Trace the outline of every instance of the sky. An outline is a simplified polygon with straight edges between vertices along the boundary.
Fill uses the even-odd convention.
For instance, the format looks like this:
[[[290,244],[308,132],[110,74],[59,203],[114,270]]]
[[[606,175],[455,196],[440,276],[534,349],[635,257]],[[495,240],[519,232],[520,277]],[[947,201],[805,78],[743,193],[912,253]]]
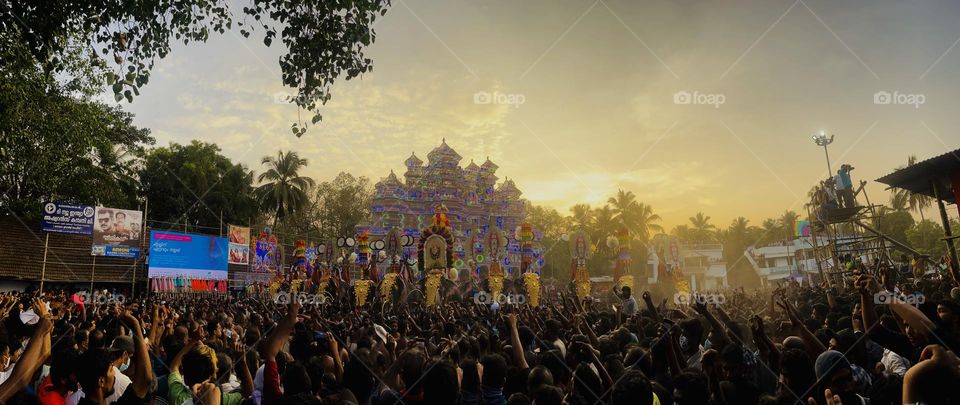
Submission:
[[[176,44],[170,55],[158,62],[149,83],[126,109],[136,114],[135,124],[151,129],[160,145],[197,139],[217,143],[227,156],[258,171],[261,156],[294,149],[310,161],[305,174],[323,182],[344,171],[378,180],[394,170],[399,176],[411,151],[423,158],[444,139],[463,156],[462,166],[489,158],[499,165],[498,177],[513,179],[525,198],[567,214],[576,202],[600,206],[619,189],[632,191],[663,218],[662,224],[669,229],[701,211],[723,228],[739,215],[756,225],[789,209],[802,212],[808,189],[827,174],[824,150],[813,143],[811,135],[822,130],[837,137],[828,150],[834,170],[844,163],[854,165],[853,181],[868,180],[867,193],[873,203],[890,200],[885,186],[873,180],[904,164],[909,154],[925,159],[959,147],[957,102],[960,91],[960,4],[949,1],[907,2],[886,1],[742,0],[731,2],[676,0],[397,0],[375,26],[376,42],[366,50],[374,65],[373,72],[332,86],[332,99],[322,109],[323,123],[296,139],[289,126],[297,120],[297,107],[274,101],[291,91],[282,86],[278,64],[282,43],[266,48],[256,33],[246,40],[235,31],[186,46]]]

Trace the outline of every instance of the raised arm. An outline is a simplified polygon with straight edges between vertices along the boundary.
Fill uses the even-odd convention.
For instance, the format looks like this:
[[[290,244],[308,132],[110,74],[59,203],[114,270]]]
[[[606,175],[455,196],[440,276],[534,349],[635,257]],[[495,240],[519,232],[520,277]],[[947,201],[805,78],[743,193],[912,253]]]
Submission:
[[[52,320],[48,316],[41,318],[37,325],[36,329],[19,360],[14,367],[8,379],[2,384],[0,384],[0,402],[4,402],[17,393],[25,389],[29,383],[31,378],[39,367],[44,363],[46,357],[42,352],[44,344],[44,340],[48,338],[53,328]]]
[[[879,286],[871,276],[867,275],[862,275],[855,281],[860,297],[860,303],[863,327],[866,332],[869,332],[877,322],[877,314],[875,308],[875,299],[874,294],[880,290]]]
[[[121,322],[130,330],[134,343],[134,351],[132,360],[132,379],[131,386],[138,398],[145,398],[149,392],[151,386],[154,379],[153,371],[149,357],[148,350],[139,321],[136,317],[132,315],[129,308],[123,312],[120,318]]]
[[[903,319],[905,323],[913,329],[922,334],[927,338],[930,338],[936,326],[932,321],[917,308],[912,305],[903,302],[898,299],[893,299],[889,304],[890,309]]]
[[[287,314],[279,321],[262,347],[262,352],[264,360],[273,360],[280,351],[292,332],[296,324],[298,313],[299,315],[300,303],[298,299],[292,299]]]
[[[510,313],[508,319],[510,328],[512,352],[514,360],[519,369],[524,370],[529,368],[528,364],[525,359],[524,351],[519,336],[517,324],[517,317],[516,313]]]
[[[241,384],[241,392],[244,398],[246,398],[253,394],[254,388],[254,383],[253,378],[250,372],[250,368],[247,364],[247,358],[246,354],[247,350],[246,346],[238,334],[234,344],[234,352],[236,355],[237,360],[234,364],[234,369]]]
[[[804,342],[808,352],[812,358],[816,358],[820,354],[827,350],[827,349],[813,333],[804,325],[800,319],[796,309],[793,306],[784,296],[779,304],[781,307],[787,314],[795,331],[799,334],[799,336]]]
[[[715,338],[718,350],[719,350],[731,341],[723,324],[708,310],[707,306],[699,296],[695,295],[693,298],[694,302],[692,303],[693,309],[706,318],[712,329],[713,334],[711,339]]]
[[[751,320],[752,322],[752,332],[753,338],[762,358],[767,362],[765,363],[775,370],[779,371],[781,354],[779,350],[773,342],[765,332],[765,328],[762,318],[758,315],[754,315]]]
[[[658,322],[662,321],[662,318],[658,310],[652,300],[652,295],[647,291],[642,292],[642,298],[649,311],[650,311],[655,321]]]

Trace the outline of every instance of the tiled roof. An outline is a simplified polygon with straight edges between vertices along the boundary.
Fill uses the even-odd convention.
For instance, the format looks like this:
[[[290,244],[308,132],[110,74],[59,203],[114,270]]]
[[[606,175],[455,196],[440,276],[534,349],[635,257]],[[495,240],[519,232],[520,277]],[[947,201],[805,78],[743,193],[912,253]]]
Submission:
[[[45,274],[44,279],[49,282],[89,282],[94,276],[97,282],[131,282],[135,270],[138,281],[144,279],[143,268],[144,254],[139,260],[91,256],[91,238],[87,236],[50,233]],[[11,216],[0,217],[0,277],[9,280],[39,281],[43,270],[45,233],[43,233],[39,222],[21,222],[18,218]]]
[[[891,187],[901,188],[931,197],[935,196],[931,180],[940,183],[940,198],[949,203],[956,203],[955,198],[951,190],[950,176],[960,172],[960,148],[916,163],[910,166],[899,169],[875,180]]]

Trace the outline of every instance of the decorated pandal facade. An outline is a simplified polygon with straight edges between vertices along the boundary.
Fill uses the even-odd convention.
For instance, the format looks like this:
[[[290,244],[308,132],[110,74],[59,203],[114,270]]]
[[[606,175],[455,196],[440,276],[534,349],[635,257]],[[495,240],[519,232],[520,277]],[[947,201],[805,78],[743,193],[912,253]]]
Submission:
[[[377,294],[381,302],[388,303],[400,299],[402,291],[421,291],[426,305],[437,305],[442,299],[440,292],[465,276],[476,278],[481,289],[498,301],[502,292],[522,290],[529,305],[539,305],[541,289],[539,270],[543,263],[532,224],[524,222],[525,202],[512,181],[506,180],[497,186],[496,165],[488,160],[479,166],[472,162],[465,168],[460,167],[461,156],[444,142],[429,153],[426,165],[413,154],[406,162],[407,170],[401,182],[393,172],[377,183],[369,223],[357,227],[355,235],[325,244],[322,257],[318,256],[309,282],[334,296],[337,285],[350,286],[356,307],[366,306],[371,293]],[[584,298],[592,292],[587,262],[591,252],[590,241],[585,233],[577,232],[568,240],[571,245],[571,276],[577,297]],[[617,260],[617,282],[631,286],[629,247],[626,235],[620,235],[620,240],[610,241],[622,251]],[[301,285],[291,280],[290,286],[293,291]]]
[[[430,228],[437,205],[441,204],[449,220],[453,241],[452,263],[447,266],[460,269],[475,268],[482,263],[471,263],[475,257],[471,253],[472,240],[482,244],[482,237],[494,229],[513,235],[525,216],[525,202],[513,181],[506,179],[498,184],[497,165],[488,159],[479,166],[472,161],[465,167],[461,167],[462,157],[443,140],[440,145],[427,154],[427,162],[422,161],[414,152],[405,162],[406,169],[402,180],[393,172],[375,184],[375,194],[370,208],[371,218],[369,222],[357,227],[357,234],[366,232],[372,240],[383,239],[394,227],[404,234],[419,238],[422,230]],[[511,240],[505,248],[503,265],[508,272],[520,269],[521,246],[518,240]],[[412,246],[407,254],[414,255],[418,254]]]

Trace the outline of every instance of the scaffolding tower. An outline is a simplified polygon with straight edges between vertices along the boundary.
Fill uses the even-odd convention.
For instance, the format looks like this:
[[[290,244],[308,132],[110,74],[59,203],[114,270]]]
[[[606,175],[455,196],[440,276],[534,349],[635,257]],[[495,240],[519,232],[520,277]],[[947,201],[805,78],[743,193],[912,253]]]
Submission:
[[[835,208],[816,207],[813,211],[808,212],[811,224],[811,237],[814,255],[821,280],[827,280],[831,287],[842,282],[843,277],[852,273],[853,269],[844,268],[844,258],[848,257],[868,264],[872,273],[876,274],[883,265],[896,266],[894,250],[912,254],[925,259],[929,259],[901,241],[896,240],[878,230],[876,224],[884,219],[876,213],[879,206],[871,204],[865,189],[866,181],[861,181],[854,195],[854,202],[862,194],[867,204],[862,206]]]

